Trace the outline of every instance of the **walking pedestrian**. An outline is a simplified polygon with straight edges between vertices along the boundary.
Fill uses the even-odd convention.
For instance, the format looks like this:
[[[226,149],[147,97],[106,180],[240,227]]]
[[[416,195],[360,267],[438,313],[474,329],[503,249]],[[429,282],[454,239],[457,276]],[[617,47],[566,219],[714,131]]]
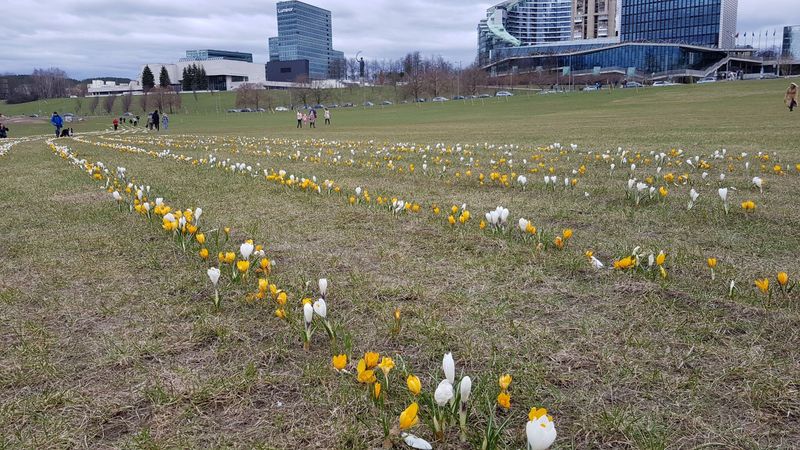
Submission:
[[[788,88],[785,95],[785,101],[791,113],[798,105],[798,101],[797,103],[798,95],[798,87],[796,83],[791,83]]]
[[[7,138],[8,136],[8,132],[10,131],[4,124],[0,123],[0,138]]]
[[[159,131],[160,127],[160,120],[158,110],[154,110],[152,118],[153,122],[153,125],[156,131]]]
[[[169,118],[167,114],[163,114],[162,119],[162,125],[165,130],[169,129],[168,128],[169,122]]]
[[[57,138],[60,136],[62,127],[63,127],[63,120],[60,115],[56,112],[54,112],[51,117],[50,123],[55,127],[55,134]]]
[[[118,118],[114,118],[112,122],[114,130],[117,131],[118,129],[119,124],[119,120]]]
[[[297,122],[297,127],[295,127],[299,129],[302,128],[303,116],[303,115],[299,109],[296,114]]]
[[[309,115],[309,120],[310,128],[316,128],[315,123],[316,125],[316,117],[317,119],[316,111],[313,109],[312,109]]]
[[[326,107],[324,113],[325,125],[328,126],[331,124],[331,114],[329,109],[327,108]]]

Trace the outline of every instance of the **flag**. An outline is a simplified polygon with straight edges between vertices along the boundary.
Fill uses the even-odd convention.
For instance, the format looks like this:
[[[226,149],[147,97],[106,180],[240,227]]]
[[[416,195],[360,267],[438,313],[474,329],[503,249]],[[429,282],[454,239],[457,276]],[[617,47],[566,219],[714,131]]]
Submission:
[[[737,32],[735,36],[736,39],[740,38],[739,37],[739,33]]]
[[[746,38],[747,36],[747,32],[745,32],[743,37]]]
[[[774,30],[773,33],[773,37],[777,36],[776,35],[777,30]]]

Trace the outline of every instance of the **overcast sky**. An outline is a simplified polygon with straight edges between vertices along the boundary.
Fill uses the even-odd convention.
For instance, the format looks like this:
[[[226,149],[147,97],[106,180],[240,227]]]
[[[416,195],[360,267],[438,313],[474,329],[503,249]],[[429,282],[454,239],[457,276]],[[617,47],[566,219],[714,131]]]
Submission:
[[[0,15],[0,73],[30,73],[33,68],[61,67],[72,77],[115,76],[136,78],[141,63],[174,62],[188,49],[212,48],[253,53],[256,63],[268,60],[267,38],[277,34],[275,2],[270,0],[11,0],[4,0]],[[485,17],[485,10],[495,2],[464,0],[376,0],[364,1],[342,0],[317,0],[309,2],[333,11],[333,30],[334,48],[343,51],[348,58],[361,50],[366,58],[397,58],[411,50],[419,50],[426,54],[441,55],[455,63],[469,64],[475,59],[477,43],[476,28],[478,21]],[[778,46],[783,24],[800,24],[800,6],[797,0],[739,0],[738,29],[741,33],[770,30],[777,29]]]

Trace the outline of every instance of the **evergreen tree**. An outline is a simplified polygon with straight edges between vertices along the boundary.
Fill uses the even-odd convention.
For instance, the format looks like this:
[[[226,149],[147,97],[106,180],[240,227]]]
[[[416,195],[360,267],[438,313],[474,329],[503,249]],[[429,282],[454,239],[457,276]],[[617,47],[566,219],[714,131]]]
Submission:
[[[208,81],[207,77],[206,72],[203,66],[199,66],[197,74],[198,88],[200,90],[208,90]]]
[[[142,77],[142,86],[144,90],[148,90],[152,89],[155,85],[155,81],[154,76],[151,70],[147,64],[143,70]]]
[[[160,87],[168,88],[171,84],[171,81],[168,73],[165,66],[162,66],[161,69],[160,73],[159,82]]]
[[[184,68],[182,72],[182,90],[185,91],[190,91],[191,89],[191,79],[189,73],[189,67],[184,67]]]

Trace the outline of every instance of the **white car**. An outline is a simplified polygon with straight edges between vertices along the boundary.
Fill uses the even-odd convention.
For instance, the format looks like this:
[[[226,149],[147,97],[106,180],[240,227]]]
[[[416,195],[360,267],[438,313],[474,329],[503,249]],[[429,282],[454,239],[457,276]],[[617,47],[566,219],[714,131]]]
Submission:
[[[448,98],[444,97],[436,97],[432,99],[432,102],[445,102],[449,100]]]
[[[678,84],[676,83],[665,81],[657,81],[653,83],[653,87],[676,86]]]
[[[697,84],[713,83],[717,81],[716,78],[712,77],[706,77],[702,79],[698,81],[697,80]]]
[[[510,92],[506,91],[500,91],[496,93],[497,98],[498,97],[509,97],[514,96],[514,94]]]
[[[288,108],[281,106],[277,107],[275,109],[276,112],[284,112],[288,111]]]
[[[592,91],[596,91],[598,90],[596,86],[587,86],[583,88],[582,91],[587,92]]]

